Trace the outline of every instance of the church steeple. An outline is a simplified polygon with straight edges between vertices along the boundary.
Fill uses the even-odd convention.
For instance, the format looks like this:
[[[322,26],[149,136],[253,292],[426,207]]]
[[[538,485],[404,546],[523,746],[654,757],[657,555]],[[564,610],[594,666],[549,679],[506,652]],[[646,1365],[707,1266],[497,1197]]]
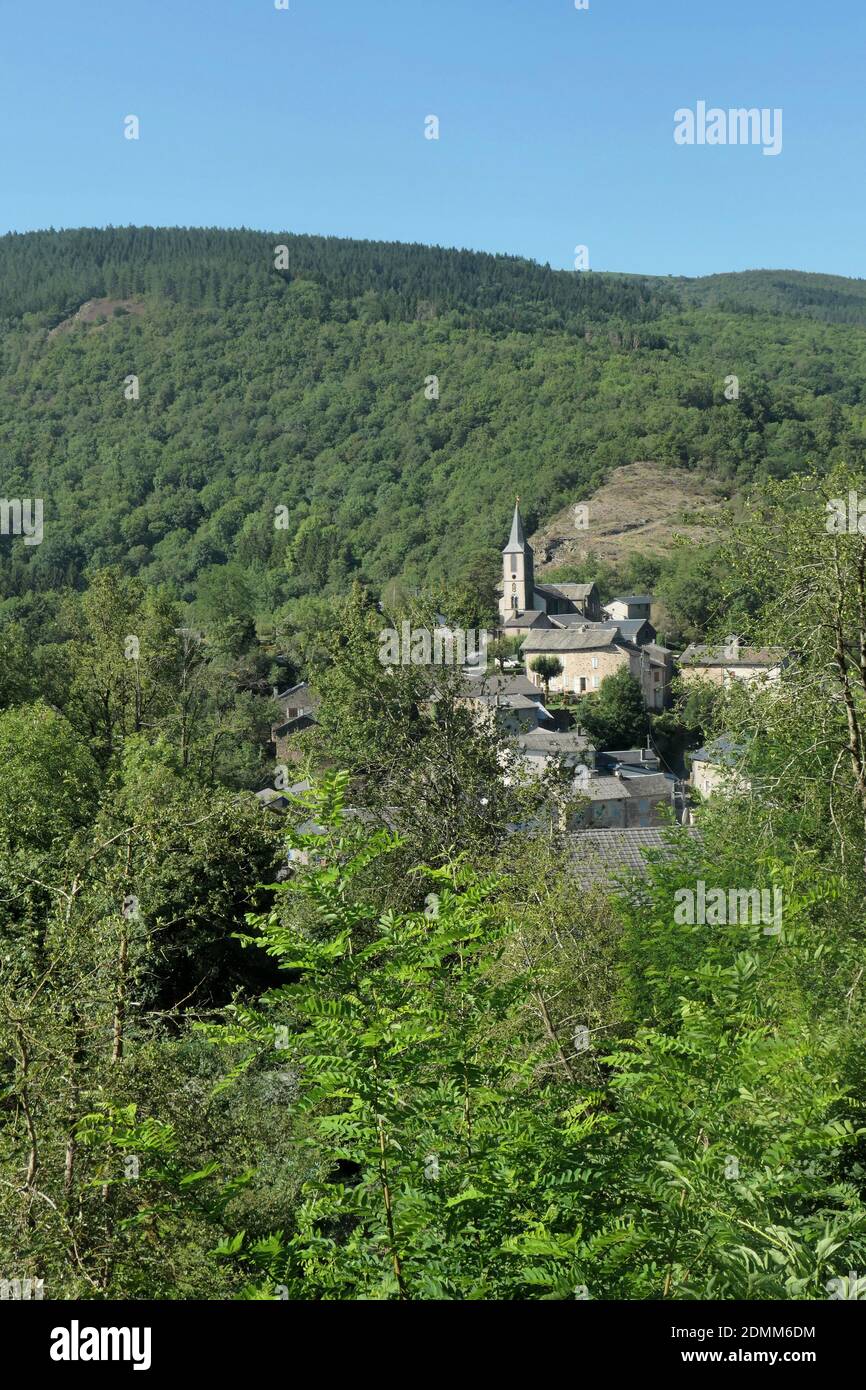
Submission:
[[[513,551],[525,551],[527,544],[519,504],[519,498],[517,496],[509,541],[503,552],[507,554]]]
[[[520,510],[518,497],[516,501],[509,540],[503,551],[503,596],[501,604],[501,614],[504,621],[518,612],[532,611],[534,607],[534,576],[533,551],[526,537]]]

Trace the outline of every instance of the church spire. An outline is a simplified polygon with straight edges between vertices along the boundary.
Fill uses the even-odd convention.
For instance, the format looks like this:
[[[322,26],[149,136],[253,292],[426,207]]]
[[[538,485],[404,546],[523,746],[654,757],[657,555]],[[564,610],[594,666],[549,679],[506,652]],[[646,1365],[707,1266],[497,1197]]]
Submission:
[[[527,540],[520,511],[520,500],[517,496],[513,517],[511,531],[507,545],[503,548],[503,579],[500,612],[504,621],[513,618],[516,614],[535,610],[533,549]]]
[[[502,554],[525,551],[527,544],[519,504],[519,495],[516,500],[510,536],[507,544]]]

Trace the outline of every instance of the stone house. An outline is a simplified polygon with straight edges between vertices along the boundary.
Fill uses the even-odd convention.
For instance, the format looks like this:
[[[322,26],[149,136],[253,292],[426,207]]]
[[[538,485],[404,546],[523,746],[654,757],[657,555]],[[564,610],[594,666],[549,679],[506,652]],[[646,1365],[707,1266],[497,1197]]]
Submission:
[[[574,831],[582,828],[611,829],[651,828],[669,824],[671,815],[677,815],[676,782],[674,778],[662,773],[627,778],[619,774],[591,777],[580,784],[580,796],[587,799],[569,816],[567,830]]]
[[[651,615],[651,608],[653,601],[653,596],[644,594],[642,595],[627,595],[614,597],[605,607],[605,612],[607,616],[616,620],[624,619],[628,620],[635,619],[649,620]]]
[[[494,720],[501,731],[508,734],[521,735],[538,729],[540,723],[552,725],[552,718],[543,703],[543,693],[539,687],[522,675],[493,674],[487,675],[464,673],[465,679],[459,699],[468,702],[480,720]]]
[[[690,644],[678,659],[680,679],[687,683],[703,680],[718,686],[728,687],[733,681],[750,682],[757,680],[776,681],[789,660],[789,653],[782,647],[754,647],[746,645],[738,637],[732,636],[721,646]]]
[[[517,744],[524,763],[529,771],[541,775],[552,764],[559,764],[567,768],[594,767],[596,752],[595,747],[586,736],[573,731],[561,731],[539,727],[518,737]]]
[[[541,688],[544,684],[542,677],[531,669],[532,660],[539,655],[557,656],[563,667],[562,673],[550,681],[550,691],[574,694],[580,696],[598,691],[604,678],[626,667],[641,686],[646,709],[661,710],[668,703],[672,670],[672,653],[652,642],[639,647],[625,639],[616,624],[574,627],[557,630],[537,630],[527,635],[520,649],[526,664],[528,678]]]
[[[276,761],[282,763],[299,761],[301,754],[294,741],[299,733],[315,724],[318,701],[307,682],[302,682],[281,692],[274,691],[274,699],[279,708],[280,718],[271,728],[271,741]]]
[[[708,797],[718,792],[733,793],[749,791],[752,783],[738,771],[745,750],[744,745],[734,743],[730,738],[721,737],[691,754],[691,767],[690,780],[692,787],[704,797]]]

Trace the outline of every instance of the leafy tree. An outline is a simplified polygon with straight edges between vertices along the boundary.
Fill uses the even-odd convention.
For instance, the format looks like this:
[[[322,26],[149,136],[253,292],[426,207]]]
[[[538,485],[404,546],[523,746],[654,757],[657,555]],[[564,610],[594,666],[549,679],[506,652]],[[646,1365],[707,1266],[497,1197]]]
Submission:
[[[545,699],[549,701],[551,681],[561,675],[564,668],[559,658],[554,656],[542,654],[534,658],[530,663],[530,669],[540,676],[544,685]]]
[[[320,1141],[331,1152],[332,1171],[308,1185],[293,1236],[252,1244],[239,1239],[223,1246],[224,1256],[247,1258],[266,1278],[250,1289],[251,1296],[275,1296],[276,1284],[302,1299],[564,1297],[603,1259],[604,1245],[576,1223],[588,1186],[577,1166],[582,1138],[596,1123],[578,1104],[566,1123],[544,1123],[534,1104],[530,1061],[501,1048],[497,1034],[526,992],[524,974],[501,976],[495,969],[506,929],[485,906],[495,886],[454,863],[430,875],[432,912],[382,912],[351,895],[352,881],[367,860],[378,861],[398,845],[386,831],[371,834],[344,826],[342,804],[347,778],[339,775],[324,787],[314,814],[325,835],[298,836],[293,843],[323,868],[312,868],[279,890],[290,898],[286,910],[251,920],[260,934],[249,939],[295,974],[297,980],[267,994],[257,1010],[233,1009],[231,1023],[211,1036],[246,1045],[248,1060],[276,1046],[299,1077],[300,1103]],[[294,924],[291,899],[300,896],[309,910],[303,930]]]
[[[598,748],[604,749],[642,746],[648,727],[648,721],[640,686],[627,667],[623,667],[603,679],[597,695],[585,697],[580,706],[579,721]]]

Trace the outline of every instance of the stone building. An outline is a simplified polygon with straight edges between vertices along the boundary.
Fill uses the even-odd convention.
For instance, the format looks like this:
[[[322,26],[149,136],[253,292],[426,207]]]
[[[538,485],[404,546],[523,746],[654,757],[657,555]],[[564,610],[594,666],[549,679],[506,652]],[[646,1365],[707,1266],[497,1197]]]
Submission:
[[[652,595],[627,595],[614,597],[605,607],[605,612],[607,616],[617,620],[622,619],[650,619],[653,600]]]
[[[652,828],[670,824],[677,814],[676,780],[663,772],[630,778],[620,775],[591,777],[580,785],[580,795],[583,799],[569,818],[567,829],[571,832],[582,828],[611,829]]]
[[[598,691],[604,678],[626,667],[640,685],[647,710],[662,710],[668,702],[672,672],[672,653],[652,642],[639,647],[625,638],[616,624],[605,625],[588,625],[557,630],[534,630],[526,636],[520,650],[525,661],[527,678],[543,688],[543,678],[531,669],[534,657],[549,654],[558,658],[563,668],[562,673],[550,680],[550,691],[582,696]]]
[[[515,507],[509,539],[503,551],[503,577],[498,587],[501,631],[507,635],[524,635],[539,628],[553,629],[561,625],[556,620],[563,615],[598,621],[603,617],[598,589],[594,583],[586,584],[567,583],[554,586],[536,582],[534,574],[534,553],[526,537],[518,501]]]
[[[745,644],[737,636],[731,636],[720,646],[690,644],[678,659],[680,677],[686,683],[703,680],[719,686],[729,686],[733,681],[748,682],[757,680],[776,681],[789,658],[787,651],[780,647],[752,647]]]

